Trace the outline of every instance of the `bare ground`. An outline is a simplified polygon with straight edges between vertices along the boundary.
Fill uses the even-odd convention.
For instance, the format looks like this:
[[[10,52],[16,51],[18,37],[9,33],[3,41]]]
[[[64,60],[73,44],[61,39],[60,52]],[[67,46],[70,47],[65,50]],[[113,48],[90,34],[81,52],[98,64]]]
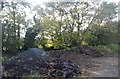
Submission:
[[[93,71],[91,72],[90,76],[95,77],[118,77],[118,58],[116,57],[104,57],[95,59],[94,60],[99,62],[101,64],[99,68],[97,69],[99,70]]]
[[[77,65],[79,65],[81,72],[82,70],[82,75],[80,76],[85,77],[89,77],[87,76],[92,77],[118,77],[118,55],[116,53],[112,53],[108,54],[110,53],[103,55],[105,56],[99,57],[92,57],[87,55],[76,53],[71,53],[67,54],[64,54],[60,57],[63,58],[70,60],[76,64]]]
[[[50,57],[54,58],[55,53],[56,53],[58,57],[57,58],[59,57],[63,59],[66,59],[71,61],[75,64],[79,66],[80,70],[82,73],[80,76],[81,77],[118,77],[118,54],[116,53],[110,53],[110,52],[105,54],[104,56],[100,57],[92,57],[91,55],[87,55],[84,53],[75,52],[71,51],[62,51],[60,49],[60,52],[56,51],[51,51],[50,54],[51,56]],[[62,54],[60,53],[62,52]],[[56,59],[56,56],[55,57]]]

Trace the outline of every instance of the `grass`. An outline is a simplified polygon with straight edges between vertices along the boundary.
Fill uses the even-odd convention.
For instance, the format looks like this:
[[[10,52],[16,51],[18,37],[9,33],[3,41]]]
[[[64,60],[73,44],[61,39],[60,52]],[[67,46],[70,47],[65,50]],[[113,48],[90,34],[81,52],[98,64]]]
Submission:
[[[113,43],[106,45],[102,45],[96,46],[97,49],[103,52],[119,52],[120,50],[120,45],[118,44],[114,44]]]

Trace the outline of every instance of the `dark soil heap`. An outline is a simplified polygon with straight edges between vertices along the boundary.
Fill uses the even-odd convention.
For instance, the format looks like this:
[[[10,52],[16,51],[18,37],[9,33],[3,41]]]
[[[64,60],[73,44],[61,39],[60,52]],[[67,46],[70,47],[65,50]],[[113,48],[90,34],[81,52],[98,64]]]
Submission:
[[[89,46],[78,46],[76,47],[75,47],[70,50],[64,50],[66,49],[58,50],[54,50],[48,51],[49,53],[49,55],[44,51],[40,49],[36,48],[33,48],[26,51],[22,53],[8,61],[4,63],[3,64],[4,69],[3,67],[4,72],[3,76],[5,77],[6,76],[14,77],[19,76],[28,76],[28,77],[32,75],[42,77],[63,77],[67,78],[76,76],[81,75],[83,74],[83,72],[82,68],[86,68],[89,66],[87,65],[93,66],[94,62],[93,65],[90,60],[90,58],[94,57],[98,57],[103,56],[103,53]],[[79,67],[72,63],[73,61],[75,64],[75,61],[78,62],[80,67]],[[89,59],[87,60],[85,62],[85,59]],[[78,57],[76,56],[81,55]],[[78,63],[76,63],[77,64],[78,66]],[[69,61],[70,60],[72,61]],[[82,71],[82,74],[81,73]]]
[[[75,48],[73,50],[79,53],[82,53],[87,55],[91,55],[93,57],[99,57],[103,56],[103,53],[94,48],[90,46],[84,46],[80,45],[82,46],[78,46]]]
[[[86,46],[80,45],[75,47],[74,47],[69,50],[61,49],[63,50],[53,50],[49,51],[50,55],[53,57],[57,57],[58,58],[62,56],[63,55],[71,53],[76,53],[88,55],[92,57],[100,57],[104,55],[103,53],[94,48],[90,46]]]
[[[39,58],[34,57],[36,56],[31,57],[31,56],[32,55],[27,55],[26,51],[25,54],[26,56],[30,56],[29,58],[24,56],[24,57],[22,57],[22,54],[15,57],[12,59],[4,63],[3,64],[3,68],[4,66],[3,71],[4,69],[3,77],[7,76],[14,77],[27,76],[29,77],[30,75],[34,75],[46,77],[63,77],[67,78],[76,76],[82,73],[80,72],[79,67],[75,66],[76,65],[71,62],[71,61],[63,59],[57,59],[59,58],[55,59],[43,60]],[[29,54],[29,52],[27,53]],[[23,54],[24,55],[24,52]],[[33,53],[32,54],[33,56]]]
[[[54,59],[50,61],[43,61],[43,60],[28,58],[30,59],[22,59],[18,58],[17,60],[16,58],[14,62],[6,63],[7,64],[3,64],[5,72],[6,72],[8,73],[3,75],[6,76],[4,75],[12,77],[15,76],[13,77],[18,76],[18,77],[21,76],[27,76],[36,74],[39,75],[46,77],[69,77],[67,78],[71,77],[76,76],[80,74],[79,67],[76,66],[71,62],[67,60],[58,59]]]

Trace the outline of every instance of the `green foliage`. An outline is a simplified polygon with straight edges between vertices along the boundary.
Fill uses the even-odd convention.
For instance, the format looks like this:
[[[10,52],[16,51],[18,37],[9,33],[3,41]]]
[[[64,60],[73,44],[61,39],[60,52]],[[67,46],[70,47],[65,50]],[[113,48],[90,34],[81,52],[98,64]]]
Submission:
[[[49,40],[44,37],[43,37],[39,40],[39,44],[44,48],[48,47],[47,46],[47,41]]]
[[[111,43],[113,44],[103,45],[96,46],[96,48],[100,50],[100,51],[107,52],[116,52],[120,51],[120,45],[119,44],[115,44]]]
[[[0,61],[4,62],[8,60],[9,58],[6,56],[2,57],[0,57]]]
[[[113,52],[117,52],[120,51],[120,45],[118,44],[112,44],[114,43],[110,44],[106,47],[109,47]]]
[[[115,35],[117,35],[113,30],[113,29],[109,27],[111,26],[105,26],[97,27],[96,25],[96,28],[94,28],[93,32],[92,32],[90,37],[88,37],[87,36],[88,40],[90,38],[91,40],[90,39],[91,43],[89,44],[93,45],[97,45],[95,46],[100,45],[104,45],[112,43],[116,43],[114,41],[116,40],[117,42],[117,36]],[[88,33],[87,35],[89,35]]]
[[[76,3],[66,2],[49,2],[51,3],[46,3],[42,4],[44,7],[37,5],[38,6],[33,6],[33,11],[35,11],[35,13],[32,20],[27,18],[26,15],[25,11],[21,11],[22,6],[21,3],[17,3],[15,8],[11,7],[14,5],[9,5],[11,6],[5,9],[4,8],[3,14],[7,14],[5,16],[1,14],[3,21],[2,20],[3,28],[3,42],[2,40],[3,46],[3,50],[7,51],[7,50],[11,51],[15,50],[16,51],[20,49],[26,49],[34,47],[44,48],[48,48],[53,47],[57,49],[67,48],[71,48],[76,46],[80,44],[85,45],[90,45],[94,46],[105,45],[112,43],[117,43],[119,42],[117,38],[118,31],[116,27],[118,22],[114,23],[112,20],[116,18],[117,10],[117,5],[114,3],[100,2],[100,6],[97,6],[94,4],[86,2],[80,2]],[[22,37],[22,32],[24,33],[25,37]],[[5,13],[8,12],[9,14]],[[13,1],[12,4],[14,4]]]
[[[20,26],[25,24],[25,14],[23,9],[21,12],[21,7],[19,7],[23,5],[17,3],[13,3],[15,2],[13,1],[9,3],[11,3],[5,10],[3,7],[2,15],[1,15],[3,20],[1,20],[2,22],[3,27],[2,28],[2,35],[3,41],[2,39],[3,44],[2,47],[3,45],[3,50],[5,51],[16,52],[23,47],[23,38],[21,38],[21,29],[25,26]]]
[[[95,36],[90,33],[86,33],[88,34],[82,34],[81,36],[82,40],[81,44],[84,45],[93,45],[95,43],[93,41],[95,40]]]

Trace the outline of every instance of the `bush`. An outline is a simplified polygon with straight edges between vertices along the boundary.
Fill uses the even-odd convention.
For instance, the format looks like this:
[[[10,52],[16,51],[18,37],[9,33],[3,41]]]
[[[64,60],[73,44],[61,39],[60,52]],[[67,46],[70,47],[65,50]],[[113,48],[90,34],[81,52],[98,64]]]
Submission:
[[[102,45],[96,46],[97,49],[103,52],[116,52],[120,51],[120,45],[118,44],[114,44],[113,43],[106,45]]]

